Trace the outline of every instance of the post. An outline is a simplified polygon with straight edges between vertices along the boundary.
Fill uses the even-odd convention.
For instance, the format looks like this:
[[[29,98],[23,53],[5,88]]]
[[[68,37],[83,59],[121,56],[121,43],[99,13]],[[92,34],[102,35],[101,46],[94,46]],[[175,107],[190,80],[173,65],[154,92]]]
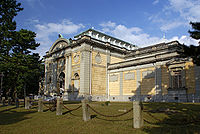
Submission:
[[[87,106],[89,102],[87,99],[83,99],[82,102],[83,118],[84,121],[89,121],[90,120],[90,116],[88,106]]]
[[[30,107],[30,103],[29,105],[30,101],[29,97],[25,97],[25,109],[29,109]]]
[[[8,97],[8,105],[11,105],[11,101],[12,101],[11,97]]]
[[[0,94],[0,103],[2,101],[3,89],[2,91],[3,79],[4,75],[2,71],[0,75],[1,81]]]
[[[19,106],[19,99],[17,97],[15,100],[16,107],[18,108]]]
[[[133,101],[133,127],[136,128],[141,128],[143,125],[142,108],[142,103],[139,101]]]
[[[56,115],[62,115],[62,98],[58,97],[57,100],[56,113]]]
[[[43,98],[38,98],[38,112],[43,112]]]
[[[5,105],[5,101],[6,101],[5,97],[2,97],[2,102],[4,107]]]

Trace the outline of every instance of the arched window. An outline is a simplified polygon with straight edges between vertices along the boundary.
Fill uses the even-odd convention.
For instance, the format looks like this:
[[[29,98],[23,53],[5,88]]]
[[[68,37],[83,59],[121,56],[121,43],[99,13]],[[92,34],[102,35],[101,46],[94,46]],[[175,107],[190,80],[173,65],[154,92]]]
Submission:
[[[64,89],[65,85],[65,73],[63,72],[61,72],[59,76],[59,78],[60,88]]]
[[[80,86],[79,88],[79,82],[80,78],[77,72],[76,74],[75,72],[74,77],[74,82],[73,91],[79,91]]]

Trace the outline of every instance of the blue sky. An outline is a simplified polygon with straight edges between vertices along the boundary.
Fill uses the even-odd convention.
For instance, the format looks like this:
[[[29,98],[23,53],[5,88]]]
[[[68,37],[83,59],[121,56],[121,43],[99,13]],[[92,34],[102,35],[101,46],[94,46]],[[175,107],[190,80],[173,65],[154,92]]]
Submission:
[[[189,24],[190,21],[200,21],[200,0],[17,0],[21,3],[24,10],[17,15],[15,19],[17,23],[17,30],[22,28],[31,30],[37,33],[36,41],[40,43],[40,47],[36,51],[42,56],[49,50],[54,41],[58,38],[58,34],[61,33],[66,38],[72,38],[81,32],[93,27],[98,30],[107,34],[126,41],[141,47],[148,46],[153,44],[175,40],[188,45],[193,44],[197,45],[197,41],[190,38],[188,32],[191,27]]]

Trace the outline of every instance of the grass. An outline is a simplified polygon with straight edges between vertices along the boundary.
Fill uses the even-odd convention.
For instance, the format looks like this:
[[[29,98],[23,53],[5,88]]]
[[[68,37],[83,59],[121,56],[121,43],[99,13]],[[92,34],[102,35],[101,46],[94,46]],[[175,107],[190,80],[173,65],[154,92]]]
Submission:
[[[26,111],[22,105],[18,108],[14,106],[4,106],[0,105],[0,134],[127,134],[134,133],[166,134],[179,134],[177,133],[186,134],[200,134],[200,104],[180,103],[144,103],[144,109],[143,116],[146,122],[144,122],[144,127],[140,129],[136,129],[132,128],[133,124],[132,118],[133,113],[131,112],[123,116],[115,118],[102,117],[91,111],[92,120],[85,122],[82,119],[82,110],[81,108],[76,111],[70,112],[63,108],[63,115],[59,116],[56,116],[56,111],[52,112],[46,109],[45,109],[43,113],[37,113],[37,107],[33,107]],[[122,113],[127,110],[133,107],[131,102],[111,102],[107,105],[103,102],[93,102],[89,104],[96,110],[101,113],[109,115],[114,115]],[[65,103],[66,107],[73,109],[80,105],[80,103]]]

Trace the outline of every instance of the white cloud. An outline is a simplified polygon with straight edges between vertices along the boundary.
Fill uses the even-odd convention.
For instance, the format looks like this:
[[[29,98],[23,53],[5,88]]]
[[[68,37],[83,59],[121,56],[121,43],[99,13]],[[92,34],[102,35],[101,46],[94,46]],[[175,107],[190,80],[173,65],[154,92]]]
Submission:
[[[108,33],[115,37],[116,37],[123,40],[131,43],[138,46],[139,47],[144,47],[157,44],[157,43],[166,42],[174,41],[176,40],[183,44],[188,45],[192,45],[190,44],[197,45],[198,43],[198,41],[193,39],[192,38],[185,35],[181,36],[182,37],[175,36],[170,39],[166,39],[158,37],[152,36],[144,32],[143,31],[141,28],[137,27],[131,27],[129,28],[123,25],[119,24],[120,25],[115,25],[115,27],[109,28],[108,27],[106,33]],[[103,30],[106,27],[102,27]]]
[[[187,26],[189,27],[189,23],[190,21],[195,22],[200,20],[200,11],[199,13],[200,7],[200,0],[168,0],[168,3],[164,6],[162,10],[156,14],[151,15],[148,19],[154,23],[157,23],[160,28],[161,31],[167,31],[175,29],[182,26],[184,27]],[[156,4],[156,0],[154,1]]]
[[[199,21],[200,19],[200,11],[199,13],[200,7],[200,0],[169,0],[170,5],[172,10],[178,12],[182,18],[183,17],[185,20],[190,21]]]
[[[141,28],[137,27],[131,27],[129,28],[123,25],[119,24],[120,25],[115,25],[114,27],[110,28],[107,27],[104,24],[103,26],[101,25],[102,26],[102,30],[107,33],[111,34],[113,36],[123,40],[131,43],[138,46],[138,47],[142,47],[150,45],[157,43],[162,42],[163,39],[161,39],[157,37],[152,37],[148,34],[143,32]],[[106,32],[104,29],[105,29],[105,28],[106,27]]]
[[[68,20],[64,19],[61,23],[53,23],[37,24],[35,25],[37,36],[36,34],[36,39],[40,44],[40,46],[37,51],[39,51],[39,52],[41,56],[45,55],[45,52],[48,51],[51,46],[53,42],[50,37],[53,36],[57,36],[59,33],[64,35],[68,35],[77,33],[81,28],[84,28],[84,25],[82,24],[75,24],[72,22]]]
[[[104,22],[100,24],[100,26],[105,27],[111,27],[112,28],[116,26],[117,25],[113,22],[109,21],[108,22]]]
[[[190,45],[198,45],[198,40],[196,40],[188,36],[184,35],[183,34],[180,38],[178,37],[174,37],[170,40],[176,40],[180,42],[181,44]]]
[[[159,3],[159,0],[156,0],[151,4],[155,5]]]
[[[161,31],[167,31],[181,26],[186,25],[188,25],[183,22],[177,21],[173,21],[175,22],[170,22],[164,25],[163,25],[160,27]]]

